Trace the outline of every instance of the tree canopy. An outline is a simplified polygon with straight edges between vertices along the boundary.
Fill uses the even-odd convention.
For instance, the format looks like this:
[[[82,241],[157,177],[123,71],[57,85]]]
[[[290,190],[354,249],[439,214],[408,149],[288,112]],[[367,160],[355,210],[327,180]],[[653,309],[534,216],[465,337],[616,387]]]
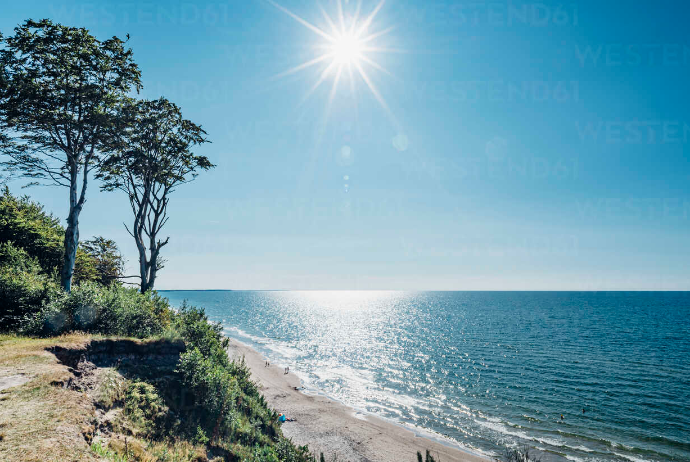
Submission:
[[[132,89],[141,89],[140,72],[124,42],[116,37],[101,41],[92,36],[87,29],[64,26],[46,19],[39,21],[29,20],[14,29],[14,36],[2,37],[3,46],[0,53],[0,148],[7,157],[1,164],[9,174],[30,179],[30,184],[38,183],[69,187],[69,212],[65,237],[61,282],[65,291],[70,289],[79,238],[78,219],[85,202],[89,173],[100,164],[121,112],[122,101]]]
[[[105,190],[122,190],[127,194],[134,217],[133,226],[126,229],[134,238],[139,252],[141,287],[142,292],[153,288],[157,272],[162,266],[160,251],[169,241],[169,237],[160,240],[159,234],[168,220],[167,209],[171,194],[179,186],[192,180],[203,170],[208,170],[214,166],[207,157],[195,154],[192,150],[195,146],[208,142],[205,131],[198,125],[184,118],[179,107],[164,98],[154,100],[130,100],[123,111],[125,115],[120,119],[123,124],[118,130],[112,148],[114,154],[103,162],[99,176]]]

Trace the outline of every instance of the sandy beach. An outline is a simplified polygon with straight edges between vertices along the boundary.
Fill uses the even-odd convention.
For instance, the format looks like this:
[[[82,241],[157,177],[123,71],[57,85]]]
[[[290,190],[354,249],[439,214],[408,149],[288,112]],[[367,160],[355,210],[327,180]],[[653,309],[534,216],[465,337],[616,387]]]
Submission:
[[[417,436],[411,430],[375,417],[358,413],[353,409],[323,396],[305,394],[294,389],[301,386],[299,377],[292,373],[286,375],[280,365],[265,366],[265,358],[254,349],[231,338],[229,353],[232,358],[244,357],[246,361],[270,406],[297,421],[285,422],[282,427],[285,435],[300,445],[308,444],[311,450],[317,454],[323,452],[329,462],[336,455],[338,461],[416,462],[416,451],[425,452],[428,448],[438,462],[462,461],[467,462],[484,462],[488,460],[440,443],[431,439]]]

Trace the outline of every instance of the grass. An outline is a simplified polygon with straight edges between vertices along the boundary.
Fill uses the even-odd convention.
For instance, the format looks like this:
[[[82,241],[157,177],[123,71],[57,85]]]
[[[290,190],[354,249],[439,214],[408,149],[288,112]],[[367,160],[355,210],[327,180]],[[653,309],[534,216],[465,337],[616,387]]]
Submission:
[[[64,381],[70,373],[45,348],[57,344],[65,346],[83,344],[90,338],[83,335],[68,335],[52,339],[33,339],[2,334],[0,338],[0,370],[5,376],[24,374],[30,379],[22,385],[0,391],[2,402],[0,406],[0,425],[3,437],[0,446],[0,460],[19,460],[26,461],[99,460],[92,451],[82,435],[82,429],[90,424],[93,408],[90,399],[79,392],[55,386],[50,383]]]
[[[128,462],[128,456],[122,456],[115,452],[111,450],[100,441],[97,441],[91,444],[91,450],[97,455],[109,461],[116,462]]]
[[[32,338],[13,335],[0,335],[0,372],[4,377],[23,374],[30,379],[26,383],[0,391],[0,461],[38,461],[42,462],[71,460],[90,461],[106,460],[116,462],[145,461],[178,462],[204,460],[205,454],[204,446],[181,440],[149,441],[135,435],[140,431],[139,424],[119,414],[113,423],[113,431],[106,442],[94,430],[96,407],[107,410],[124,403],[127,392],[134,382],[122,376],[116,368],[99,368],[99,383],[92,395],[55,385],[64,383],[72,376],[67,367],[59,362],[47,349],[57,345],[66,348],[84,348],[89,341],[103,337],[80,334],[70,334],[52,338]],[[147,345],[150,341],[135,341]]]

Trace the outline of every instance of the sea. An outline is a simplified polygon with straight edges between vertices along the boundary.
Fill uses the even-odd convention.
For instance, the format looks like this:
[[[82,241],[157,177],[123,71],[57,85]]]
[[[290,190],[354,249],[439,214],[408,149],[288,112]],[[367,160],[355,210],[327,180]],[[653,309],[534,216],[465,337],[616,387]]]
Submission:
[[[161,291],[175,307],[185,302],[204,308],[212,321],[222,323],[225,334],[252,346],[277,365],[287,366],[301,378],[308,393],[320,393],[350,406],[357,411],[390,420],[470,452],[491,457],[505,454],[506,449],[528,447],[544,461],[690,461],[690,292],[469,292],[325,291]]]

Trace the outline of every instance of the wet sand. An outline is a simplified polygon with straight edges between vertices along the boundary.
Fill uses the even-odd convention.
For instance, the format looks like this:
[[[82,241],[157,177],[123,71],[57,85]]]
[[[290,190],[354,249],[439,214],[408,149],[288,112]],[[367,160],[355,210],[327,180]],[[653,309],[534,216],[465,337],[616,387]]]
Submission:
[[[283,433],[299,445],[309,445],[310,450],[316,454],[324,453],[327,461],[331,461],[335,455],[338,461],[415,462],[417,450],[424,454],[427,448],[438,462],[462,461],[467,462],[485,462],[489,459],[473,455],[431,439],[415,435],[411,430],[375,417],[359,413],[349,407],[323,396],[302,393],[294,389],[301,386],[300,380],[294,373],[284,374],[284,368],[278,365],[265,366],[265,357],[250,347],[231,338],[229,353],[231,358],[238,358],[243,356],[262,392],[271,407],[297,421],[282,423]]]

